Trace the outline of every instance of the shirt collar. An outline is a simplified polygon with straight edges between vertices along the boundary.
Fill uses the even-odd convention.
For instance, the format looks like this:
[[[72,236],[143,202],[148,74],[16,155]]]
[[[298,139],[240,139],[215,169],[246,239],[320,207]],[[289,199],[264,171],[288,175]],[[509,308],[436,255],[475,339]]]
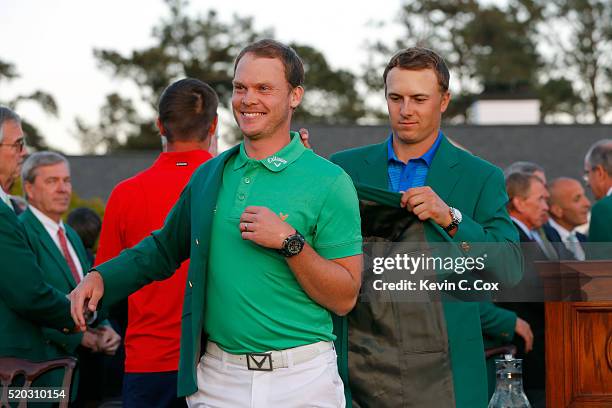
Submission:
[[[10,207],[9,208],[13,209],[13,208],[10,202],[10,198],[8,194],[5,192],[4,191],[2,187],[0,187],[0,200],[1,200],[6,204]]]
[[[57,223],[53,220],[31,205],[29,205],[29,209],[47,230],[53,231],[54,235],[57,235],[59,229],[62,228],[65,232],[65,228],[61,219],[59,223]]]
[[[191,165],[199,166],[204,161],[213,157],[207,150],[200,149],[181,152],[164,152],[160,153],[153,166],[187,167]]]
[[[236,170],[244,166],[250,162],[255,163],[259,163],[272,172],[280,172],[286,168],[301,156],[306,149],[302,143],[298,133],[296,132],[290,132],[291,139],[290,143],[277,152],[261,160],[256,160],[249,158],[244,147],[244,141],[240,146],[240,150],[234,163],[233,170]]]
[[[510,218],[517,224],[530,239],[537,239],[533,236],[535,235],[523,222],[512,216]]]
[[[560,237],[563,242],[567,241],[567,238],[571,235],[573,231],[569,231],[564,227],[559,224],[551,218],[550,217],[548,223],[549,221],[550,226],[554,228],[558,233]]]
[[[436,139],[430,148],[421,156],[417,158],[410,159],[410,161],[414,161],[421,160],[425,162],[428,167],[430,167],[434,157],[441,142],[443,133],[442,135],[441,129],[437,135]],[[404,163],[398,159],[394,151],[392,142],[393,138],[392,132],[388,139],[388,161],[394,161]]]

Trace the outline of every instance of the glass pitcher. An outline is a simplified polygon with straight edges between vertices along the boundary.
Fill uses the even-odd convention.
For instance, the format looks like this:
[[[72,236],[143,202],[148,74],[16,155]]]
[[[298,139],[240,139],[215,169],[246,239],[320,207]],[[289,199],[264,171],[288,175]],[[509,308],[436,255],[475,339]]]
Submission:
[[[532,408],[523,390],[522,377],[522,360],[513,358],[512,354],[506,354],[503,359],[495,359],[496,369],[496,377],[497,379],[495,391],[489,403],[488,408]]]

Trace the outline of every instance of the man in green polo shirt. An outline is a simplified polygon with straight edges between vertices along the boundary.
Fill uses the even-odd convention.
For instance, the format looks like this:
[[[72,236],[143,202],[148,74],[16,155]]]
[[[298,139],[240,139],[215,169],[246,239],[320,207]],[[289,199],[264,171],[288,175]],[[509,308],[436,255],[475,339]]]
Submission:
[[[338,374],[331,314],[345,315],[354,307],[360,287],[362,266],[360,221],[357,197],[351,180],[343,170],[303,147],[298,134],[289,132],[292,114],[302,100],[304,75],[302,62],[292,48],[271,40],[263,40],[246,47],[236,59],[232,103],[235,118],[245,138],[243,143],[205,164],[196,172],[168,217],[163,228],[88,275],[71,295],[73,315],[78,325],[84,325],[78,314],[88,299],[90,309],[95,310],[101,301],[107,306],[151,281],[165,279],[186,257],[191,259],[184,301],[178,389],[191,406],[246,407],[277,407],[298,406],[345,407],[343,384]],[[208,336],[205,355],[200,359],[199,346],[202,334]]]

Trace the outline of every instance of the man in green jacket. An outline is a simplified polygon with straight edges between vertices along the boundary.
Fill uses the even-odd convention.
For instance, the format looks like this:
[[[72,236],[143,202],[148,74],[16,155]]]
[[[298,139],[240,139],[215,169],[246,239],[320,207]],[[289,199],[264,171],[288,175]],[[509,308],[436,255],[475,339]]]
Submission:
[[[0,107],[0,328],[0,357],[13,357],[37,361],[49,359],[41,326],[52,327],[68,334],[75,326],[70,317],[69,302],[64,295],[45,283],[42,272],[36,262],[23,227],[14,212],[3,186],[18,175],[26,151],[20,117],[6,107]]]
[[[522,271],[518,237],[505,209],[507,199],[502,172],[494,166],[452,145],[440,131],[441,116],[451,99],[448,90],[449,72],[442,58],[429,49],[411,48],[399,52],[391,59],[384,72],[383,77],[392,133],[386,142],[337,153],[330,158],[347,171],[356,184],[363,184],[401,193],[400,205],[424,223],[423,239],[430,243],[453,243],[467,256],[480,256],[480,243],[491,248],[497,244],[504,257],[488,257],[487,273],[493,280],[512,285],[520,280]],[[474,408],[487,406],[487,385],[480,316],[492,311],[490,307],[481,311],[479,302],[455,302],[434,303],[429,309],[421,304],[404,302],[393,303],[395,320],[386,324],[394,329],[372,334],[366,343],[351,333],[364,330],[362,321],[351,318],[365,308],[374,307],[361,301],[349,316],[349,376],[354,406],[401,407],[449,407]],[[394,341],[397,348],[386,353],[378,353],[378,345]],[[388,378],[389,372],[397,372],[400,380]],[[487,322],[491,330],[495,329],[494,317]]]
[[[585,180],[591,189],[597,202],[592,206],[588,237],[589,244],[586,253],[588,259],[612,259],[612,146],[612,139],[605,139],[597,142],[591,146],[585,157]]]
[[[168,217],[163,228],[88,274],[71,295],[75,320],[82,328],[84,323],[79,314],[88,298],[90,309],[96,309],[100,300],[106,305],[123,298],[153,280],[162,280],[174,272],[183,260],[190,258],[183,313],[178,383],[178,393],[194,405],[230,407],[287,407],[306,401],[314,406],[344,407],[343,384],[338,374],[331,314],[346,314],[353,308],[359,291],[362,262],[359,210],[355,190],[348,175],[338,167],[317,156],[301,144],[299,135],[289,132],[292,114],[302,100],[304,73],[302,62],[292,48],[271,40],[262,40],[248,46],[237,56],[233,85],[232,107],[235,118],[245,138],[240,145],[207,162],[197,170]],[[206,354],[202,357],[201,341],[206,338]]]
[[[36,256],[36,260],[44,273],[43,279],[55,288],[65,294],[70,293],[82,279],[90,267],[82,241],[74,230],[61,220],[68,210],[72,193],[70,168],[67,159],[56,152],[42,151],[31,154],[22,166],[22,180],[28,207],[19,217],[22,222],[32,249]],[[74,381],[71,396],[73,400],[77,397],[77,388],[79,401],[93,400],[98,392],[99,372],[102,368],[101,356],[92,354],[102,352],[110,355],[114,354],[120,344],[121,338],[113,329],[108,322],[104,321],[94,329],[90,328],[85,332],[66,334],[54,329],[42,329],[48,344],[50,358],[59,358],[68,356],[79,357],[79,369]],[[61,383],[63,372],[49,373],[51,383]]]

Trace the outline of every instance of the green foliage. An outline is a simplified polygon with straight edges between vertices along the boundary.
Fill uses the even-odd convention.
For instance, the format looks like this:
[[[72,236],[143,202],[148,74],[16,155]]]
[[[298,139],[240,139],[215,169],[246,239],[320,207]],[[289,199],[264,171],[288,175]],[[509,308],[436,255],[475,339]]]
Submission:
[[[272,30],[256,31],[251,17],[242,17],[235,15],[230,22],[221,21],[215,11],[209,10],[206,14],[193,16],[187,13],[189,2],[181,0],[166,0],[170,13],[153,28],[154,45],[123,55],[115,50],[97,49],[94,54],[101,68],[113,76],[128,81],[138,88],[144,108],[132,100],[116,93],[109,95],[100,111],[100,122],[95,125],[86,124],[83,120],[77,119],[78,136],[85,151],[92,152],[99,150],[113,151],[139,149],[159,149],[159,138],[153,125],[158,98],[166,86],[181,77],[194,77],[206,82],[214,88],[221,100],[221,106],[228,106],[231,98],[234,60],[243,47],[261,38],[273,38]],[[295,120],[328,123],[340,123],[353,122],[364,114],[363,102],[355,87],[356,77],[348,71],[332,69],[321,52],[309,46],[293,44],[306,63],[307,92],[303,104],[296,112]]]
[[[0,105],[5,105],[17,111],[18,105],[24,103],[35,103],[46,113],[52,116],[58,117],[58,106],[53,96],[46,92],[40,90],[36,90],[29,94],[16,96],[10,100],[0,100]],[[30,149],[35,151],[48,149],[44,136],[34,124],[27,120],[27,118],[22,118],[22,127],[26,136],[27,144]],[[20,77],[13,63],[0,60],[0,82],[3,80],[9,81]]]

